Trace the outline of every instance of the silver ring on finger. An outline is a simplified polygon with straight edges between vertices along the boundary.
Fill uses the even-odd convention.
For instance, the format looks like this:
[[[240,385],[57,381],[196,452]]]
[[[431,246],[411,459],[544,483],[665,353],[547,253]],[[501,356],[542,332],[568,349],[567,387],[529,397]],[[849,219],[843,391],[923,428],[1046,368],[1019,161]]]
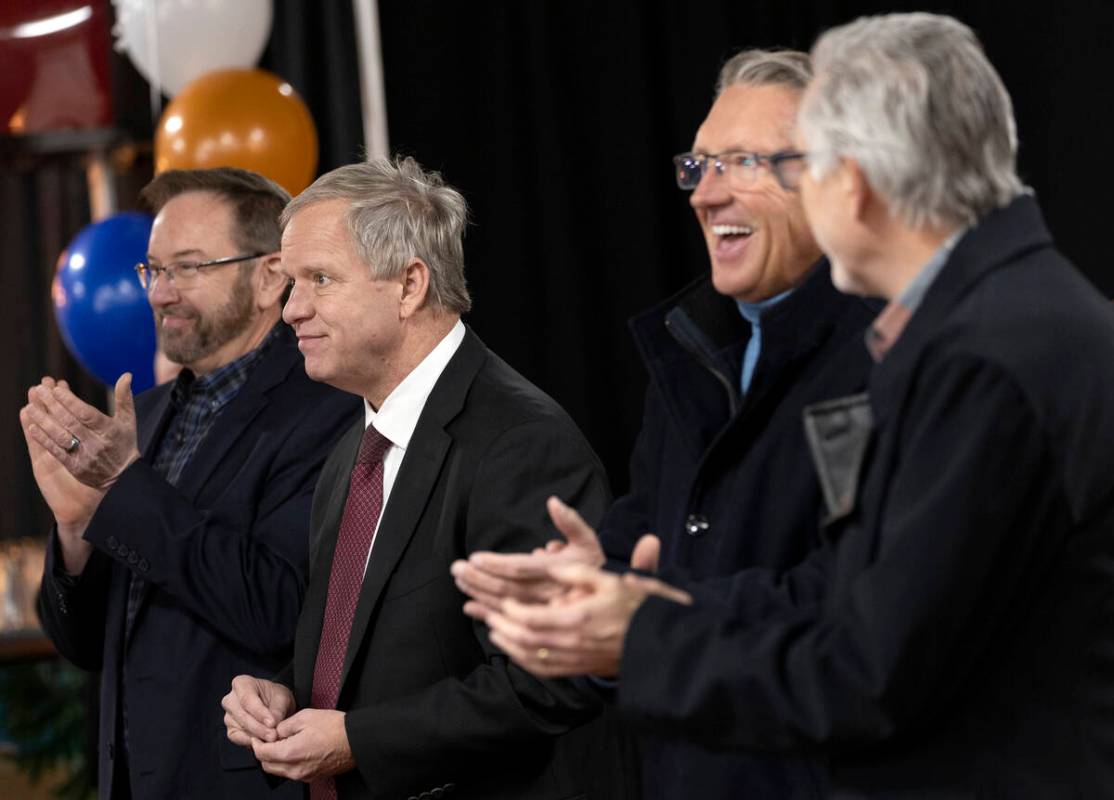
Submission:
[[[80,439],[71,433],[71,439],[68,446],[64,448],[66,453],[74,453],[78,448],[80,444]]]

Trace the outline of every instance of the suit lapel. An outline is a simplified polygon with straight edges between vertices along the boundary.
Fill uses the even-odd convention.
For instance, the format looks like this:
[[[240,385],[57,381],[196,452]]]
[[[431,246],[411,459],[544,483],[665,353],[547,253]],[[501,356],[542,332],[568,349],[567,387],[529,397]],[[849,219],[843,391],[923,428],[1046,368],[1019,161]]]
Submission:
[[[149,412],[138,415],[137,424],[137,446],[143,457],[149,462],[153,462],[156,445],[161,439],[169,420],[171,405],[171,385],[167,384],[151,391],[159,393],[152,401],[152,405]]]
[[[271,351],[264,355],[238,393],[221,411],[206,435],[205,440],[197,449],[182,475],[177,488],[188,498],[196,499],[208,481],[213,476],[237,441],[249,430],[253,421],[269,404],[269,391],[285,379],[294,365],[297,354],[288,336],[282,331],[271,345]]]
[[[397,565],[413,534],[436,484],[442,465],[451,445],[451,437],[441,429],[431,427],[418,437],[419,425],[401,466],[378,529],[354,617],[341,678],[342,688],[353,663],[358,646],[366,633],[373,610],[377,605],[387,581]]]
[[[469,328],[463,341],[438,380],[424,407],[384,509],[357,605],[341,677],[341,692],[383,591],[413,535],[425,508],[436,487],[445,458],[452,444],[452,438],[445,430],[446,425],[461,412],[472,383],[487,356],[486,348]],[[339,524],[339,515],[331,537],[334,548]],[[329,582],[327,570],[323,582]],[[328,564],[331,569],[331,553]]]
[[[191,501],[195,501],[206,483],[220,465],[224,457],[240,436],[244,434],[251,422],[268,405],[267,393],[287,376],[299,356],[290,333],[285,329],[280,331],[239,392],[220,413],[184,471],[176,488]],[[147,461],[153,464],[158,445],[170,420],[171,404],[171,391],[168,385],[163,395],[156,400],[151,410],[138,425],[137,433],[139,450]],[[143,611],[151,590],[151,584],[144,581],[140,589],[135,616],[124,637],[129,641]]]
[[[137,448],[148,463],[153,465],[159,444],[170,421],[172,406],[171,401],[173,382],[152,389],[151,408],[137,414]],[[132,634],[141,615],[150,591],[149,584],[140,585],[135,616],[128,626],[126,609],[132,581],[136,578],[125,566],[119,565],[125,577],[114,588],[115,594],[110,596],[108,611],[110,620],[118,620],[123,651],[131,641]]]
[[[871,373],[870,394],[875,399],[874,414],[876,427],[881,427],[893,411],[893,403],[905,395],[900,387],[910,379],[924,349],[964,297],[990,273],[1014,263],[1031,251],[1054,247],[1036,200],[1024,194],[1005,207],[989,213],[961,237],[939,274],[929,287],[922,302],[891,349]]]

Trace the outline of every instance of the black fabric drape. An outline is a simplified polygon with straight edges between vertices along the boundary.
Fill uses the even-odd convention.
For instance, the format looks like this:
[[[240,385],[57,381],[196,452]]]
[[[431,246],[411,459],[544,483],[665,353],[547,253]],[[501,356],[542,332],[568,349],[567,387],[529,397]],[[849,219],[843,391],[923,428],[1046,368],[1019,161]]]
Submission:
[[[363,155],[362,109],[360,103],[359,72],[352,4],[349,0],[307,3],[300,0],[275,0],[271,38],[259,65],[287,80],[302,96],[315,122],[319,138],[318,174],[360,159]]]
[[[711,102],[717,70],[725,58],[745,46],[784,46],[808,49],[820,31],[867,13],[900,10],[932,10],[955,15],[974,28],[1014,98],[1020,133],[1020,175],[1036,189],[1060,245],[1107,295],[1114,294],[1114,273],[1107,266],[1103,228],[1112,169],[1105,142],[1114,90],[1107,79],[1108,33],[1114,26],[1114,7],[1100,2],[1079,2],[1031,13],[985,0],[961,3],[882,3],[791,0],[587,1],[441,3],[434,0],[380,1],[380,10],[391,146],[441,170],[470,199],[474,222],[466,238],[467,270],[476,303],[470,321],[489,345],[566,406],[604,459],[618,491],[626,485],[626,459],[639,423],[645,377],[625,328],[625,319],[678,289],[689,277],[709,269],[707,256],[686,198],[672,183],[670,156],[688,148]]]
[[[52,519],[34,483],[17,411],[26,403],[26,390],[45,375],[67,380],[76,393],[103,408],[106,391],[69,356],[58,333],[51,302],[51,286],[55,262],[62,249],[89,219],[86,184],[81,157],[61,156],[55,157],[5,160],[0,168],[0,250],[3,256],[3,286],[10,301],[5,314],[0,315],[0,373],[6,377],[0,383],[0,453],[0,539],[44,535]]]

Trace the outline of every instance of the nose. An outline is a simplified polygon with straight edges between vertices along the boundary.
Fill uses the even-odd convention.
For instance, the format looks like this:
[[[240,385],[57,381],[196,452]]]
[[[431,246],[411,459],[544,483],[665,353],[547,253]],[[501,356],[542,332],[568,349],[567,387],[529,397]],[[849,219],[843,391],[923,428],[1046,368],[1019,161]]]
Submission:
[[[289,325],[294,325],[312,316],[311,304],[308,299],[310,292],[296,281],[291,286],[289,295],[283,309],[282,316],[284,321]]]
[[[721,176],[713,169],[704,169],[699,182],[690,195],[690,205],[697,210],[724,204],[730,202],[730,196],[727,189],[725,176]]]
[[[180,299],[176,288],[166,275],[162,275],[155,282],[148,291],[148,299],[150,304],[154,307],[160,307],[172,304]]]

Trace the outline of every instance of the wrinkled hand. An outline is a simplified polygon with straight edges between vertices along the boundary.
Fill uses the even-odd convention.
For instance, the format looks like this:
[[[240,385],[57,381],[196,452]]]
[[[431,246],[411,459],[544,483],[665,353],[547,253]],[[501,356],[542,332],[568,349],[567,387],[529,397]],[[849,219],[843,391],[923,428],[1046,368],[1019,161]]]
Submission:
[[[295,708],[295,700],[289,688],[281,684],[247,675],[240,675],[233,679],[230,692],[222,698],[221,704],[226,713],[224,717],[228,738],[237,745],[252,746],[253,741],[273,742],[280,738],[277,728]]]
[[[492,611],[487,616],[492,641],[509,655],[514,662],[535,675],[545,678],[588,674],[611,678],[618,674],[625,636],[634,614],[648,596],[655,595],[685,605],[693,603],[690,595],[657,579],[629,573],[621,576],[583,565],[566,565],[551,568],[550,576],[566,590],[544,605],[521,603],[513,599],[504,600],[499,611]]]
[[[452,564],[451,571],[459,589],[472,599],[465,605],[465,613],[482,621],[489,611],[497,609],[503,600],[513,598],[524,603],[544,603],[565,590],[549,577],[549,568],[562,564],[582,564],[595,567],[603,565],[605,556],[596,533],[575,510],[556,497],[550,497],[547,502],[547,510],[555,526],[565,536],[565,541],[554,540],[528,554],[483,552],[473,553],[468,560],[458,560]]]
[[[29,403],[21,412],[21,421],[26,411],[28,436],[49,453],[84,485],[106,491],[130,464],[139,458],[134,402],[131,392],[131,375],[125,372],[115,384],[116,409],[113,416],[107,416],[75,396],[64,381],[56,382],[48,378],[28,391]],[[73,436],[81,442],[75,449],[69,449]]]
[[[355,764],[346,733],[344,712],[333,710],[303,709],[277,725],[278,740],[273,742],[262,741],[257,738],[252,741],[253,751],[266,772],[286,778],[307,782],[348,771],[354,768]]]
[[[63,464],[48,451],[31,433],[34,426],[32,410],[30,405],[21,409],[19,417],[29,454],[35,479],[40,491],[51,510],[60,528],[84,528],[91,518],[104,495],[103,491],[86,486],[73,477]],[[46,378],[44,382],[49,381],[53,385],[52,379]]]

